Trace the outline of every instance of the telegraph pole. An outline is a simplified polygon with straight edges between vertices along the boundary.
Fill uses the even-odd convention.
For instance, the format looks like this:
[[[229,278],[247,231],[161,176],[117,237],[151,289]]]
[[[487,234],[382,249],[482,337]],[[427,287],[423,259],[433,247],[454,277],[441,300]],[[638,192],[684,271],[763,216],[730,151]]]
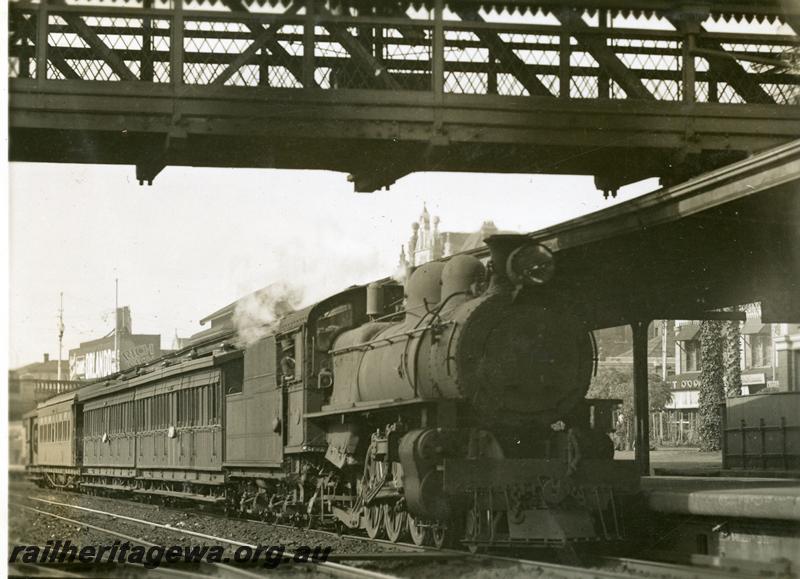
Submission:
[[[667,359],[668,355],[667,348],[667,330],[669,326],[668,320],[661,320],[662,326],[662,379],[665,383],[667,379]]]
[[[59,311],[58,332],[59,340],[58,357],[57,378],[58,382],[62,380],[62,352],[63,336],[65,328],[63,320],[63,292],[60,292],[60,306]]]
[[[118,300],[118,278],[115,278],[115,306],[114,315],[115,319],[114,342],[114,367],[116,372],[119,372],[120,368],[119,353],[120,346],[119,337],[119,323]]]

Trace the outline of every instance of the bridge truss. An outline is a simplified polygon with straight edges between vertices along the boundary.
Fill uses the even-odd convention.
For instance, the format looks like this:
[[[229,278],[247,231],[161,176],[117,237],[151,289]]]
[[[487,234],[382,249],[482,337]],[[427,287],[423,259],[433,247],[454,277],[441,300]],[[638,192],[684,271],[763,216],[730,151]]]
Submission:
[[[165,165],[307,168],[346,171],[359,191],[372,191],[417,170],[593,174],[598,188],[612,192],[625,183],[656,175],[671,183],[800,136],[800,6],[792,1],[668,0],[422,0],[297,0],[281,3],[240,0],[22,0],[9,3],[10,147],[12,160],[136,164],[139,181],[150,182]]]

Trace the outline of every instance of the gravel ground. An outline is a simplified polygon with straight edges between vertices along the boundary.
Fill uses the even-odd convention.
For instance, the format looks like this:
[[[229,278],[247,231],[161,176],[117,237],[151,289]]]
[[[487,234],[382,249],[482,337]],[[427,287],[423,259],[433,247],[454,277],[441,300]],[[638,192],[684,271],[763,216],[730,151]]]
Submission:
[[[22,494],[83,507],[113,512],[117,514],[141,519],[182,529],[235,540],[254,545],[283,545],[290,551],[300,546],[330,546],[333,552],[343,553],[380,552],[390,550],[400,551],[408,549],[400,546],[377,544],[301,528],[285,528],[257,522],[228,518],[201,510],[191,511],[112,498],[83,495],[78,493],[55,491],[51,489],[40,489],[24,483],[11,486],[12,499],[17,495]],[[91,522],[100,526],[109,527],[108,518],[81,511],[68,509],[63,515],[75,519],[89,522],[89,518],[98,517]],[[30,506],[61,513],[52,505],[30,501]],[[143,530],[142,526],[128,522],[140,530],[131,534],[145,538],[154,534]],[[184,536],[184,542],[201,540]]]
[[[9,512],[9,545],[43,545],[50,540],[68,540],[77,545],[110,545],[116,539],[87,527],[93,525],[142,539],[158,545],[175,545],[179,546],[212,545],[210,541],[159,528],[149,527],[119,519],[112,519],[106,516],[42,503],[25,499],[34,497],[111,512],[171,526],[177,529],[193,531],[259,545],[284,545],[288,552],[303,546],[330,546],[332,554],[355,553],[376,553],[409,550],[403,546],[375,543],[303,529],[277,527],[261,523],[226,518],[198,510],[193,512],[105,497],[92,497],[76,493],[39,489],[28,483],[15,482],[10,486],[11,502]],[[398,560],[358,562],[357,566],[412,579],[438,579],[457,576],[472,579],[513,579],[531,576],[531,569],[522,565],[462,559],[416,561]],[[301,565],[267,570],[271,574],[278,572],[283,576],[318,576],[312,566]],[[16,502],[80,521],[77,525],[14,507]],[[140,577],[142,569],[132,565],[125,565],[128,575]],[[220,543],[226,549],[225,556],[232,559],[233,549],[229,545]]]

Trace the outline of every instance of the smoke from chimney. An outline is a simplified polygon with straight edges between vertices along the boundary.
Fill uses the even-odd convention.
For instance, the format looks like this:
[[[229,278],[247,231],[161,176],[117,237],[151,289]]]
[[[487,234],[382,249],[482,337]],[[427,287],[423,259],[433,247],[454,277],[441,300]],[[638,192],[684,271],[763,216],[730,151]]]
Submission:
[[[270,334],[276,321],[281,317],[297,309],[303,299],[303,289],[279,282],[257,291],[239,300],[234,310],[233,321],[237,331],[239,345],[245,347]]]

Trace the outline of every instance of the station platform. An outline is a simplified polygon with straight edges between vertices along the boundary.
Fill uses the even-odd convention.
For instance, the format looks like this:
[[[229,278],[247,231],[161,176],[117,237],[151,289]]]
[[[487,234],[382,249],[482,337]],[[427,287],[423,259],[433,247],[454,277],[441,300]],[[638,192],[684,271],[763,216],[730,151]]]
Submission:
[[[653,476],[641,478],[641,487],[649,507],[652,511],[682,515],[713,516],[740,519],[758,519],[800,523],[800,479],[771,478],[669,476]]]

